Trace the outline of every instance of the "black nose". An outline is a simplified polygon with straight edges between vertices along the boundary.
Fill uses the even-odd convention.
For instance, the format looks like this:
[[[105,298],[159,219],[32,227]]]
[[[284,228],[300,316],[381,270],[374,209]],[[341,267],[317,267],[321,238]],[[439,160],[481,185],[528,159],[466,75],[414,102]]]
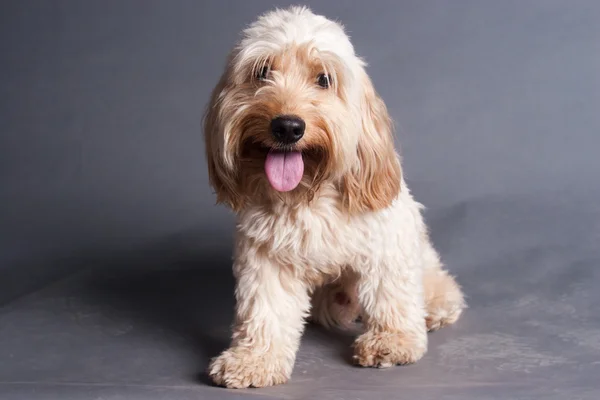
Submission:
[[[305,127],[305,122],[297,116],[285,115],[274,118],[271,122],[271,130],[272,134],[278,142],[285,144],[291,144],[297,142],[304,135]]]

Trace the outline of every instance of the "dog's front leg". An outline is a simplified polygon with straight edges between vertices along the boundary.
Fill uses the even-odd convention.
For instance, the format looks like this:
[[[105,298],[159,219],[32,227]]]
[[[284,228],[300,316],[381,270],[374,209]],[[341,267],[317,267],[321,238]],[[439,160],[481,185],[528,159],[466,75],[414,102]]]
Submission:
[[[398,364],[406,364],[415,362],[423,356],[427,349],[427,336],[423,304],[422,283],[420,270],[394,260],[378,260],[375,266],[371,266],[361,273],[358,288],[358,297],[364,313],[363,320],[366,330],[363,334],[356,339],[354,361],[361,366],[383,368]]]
[[[231,346],[219,356],[212,360],[209,369],[209,375],[216,384],[232,388],[261,387],[284,383],[290,378],[304,325],[304,321],[309,309],[310,301],[306,285],[296,277],[292,276],[292,271],[252,252],[252,255],[245,254],[233,265],[236,278],[236,313]]]

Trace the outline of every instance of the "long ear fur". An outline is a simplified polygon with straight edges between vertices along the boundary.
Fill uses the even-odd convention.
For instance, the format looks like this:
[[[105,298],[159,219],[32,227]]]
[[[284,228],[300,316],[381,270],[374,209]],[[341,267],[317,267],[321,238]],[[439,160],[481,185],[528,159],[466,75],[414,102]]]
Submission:
[[[229,71],[226,71],[212,92],[210,100],[204,116],[204,128],[205,150],[210,184],[216,193],[218,203],[224,204],[237,211],[242,207],[243,203],[242,197],[239,193],[238,186],[237,167],[226,164],[223,158],[225,142],[223,144],[224,127],[221,118],[223,103],[222,91],[225,90],[228,80]]]
[[[361,102],[360,106],[362,131],[359,136],[358,147],[358,162],[344,178],[343,185],[344,202],[349,212],[353,213],[378,210],[389,206],[399,193],[401,184],[401,166],[399,157],[395,149],[393,135],[393,125],[384,102],[376,92],[370,79],[367,74],[363,72]]]

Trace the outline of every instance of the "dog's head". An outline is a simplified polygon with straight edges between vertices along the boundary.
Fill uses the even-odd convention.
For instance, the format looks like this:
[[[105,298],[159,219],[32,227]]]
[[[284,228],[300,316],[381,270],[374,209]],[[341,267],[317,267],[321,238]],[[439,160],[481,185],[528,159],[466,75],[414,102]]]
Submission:
[[[212,95],[205,119],[206,150],[210,180],[219,201],[239,211],[249,201],[261,202],[279,198],[287,202],[309,201],[324,182],[330,182],[340,193],[345,209],[352,212],[380,209],[390,204],[399,192],[401,179],[400,162],[394,147],[391,121],[384,103],[377,94],[365,70],[365,63],[355,55],[353,47],[342,26],[303,7],[295,7],[285,10],[276,10],[263,15],[245,30],[241,42],[231,53],[225,70]]]

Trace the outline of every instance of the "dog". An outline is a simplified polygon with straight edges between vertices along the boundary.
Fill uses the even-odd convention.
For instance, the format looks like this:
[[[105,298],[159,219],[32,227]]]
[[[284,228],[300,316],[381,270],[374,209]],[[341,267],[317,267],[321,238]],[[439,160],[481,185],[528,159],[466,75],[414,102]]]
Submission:
[[[232,388],[263,387],[285,383],[290,379],[306,320],[330,327],[346,328],[360,318],[364,330],[354,342],[354,362],[360,366],[381,368],[417,362],[427,352],[427,332],[456,322],[466,305],[461,287],[442,265],[422,216],[423,206],[414,200],[402,174],[401,157],[395,147],[393,123],[366,70],[366,64],[356,53],[342,24],[312,12],[309,8],[297,6],[266,12],[245,29],[237,46],[231,51],[223,73],[212,94],[204,118],[204,136],[209,179],[218,201],[236,212],[237,222],[233,260],[236,306],[230,347],[209,362],[208,374],[216,385]]]

